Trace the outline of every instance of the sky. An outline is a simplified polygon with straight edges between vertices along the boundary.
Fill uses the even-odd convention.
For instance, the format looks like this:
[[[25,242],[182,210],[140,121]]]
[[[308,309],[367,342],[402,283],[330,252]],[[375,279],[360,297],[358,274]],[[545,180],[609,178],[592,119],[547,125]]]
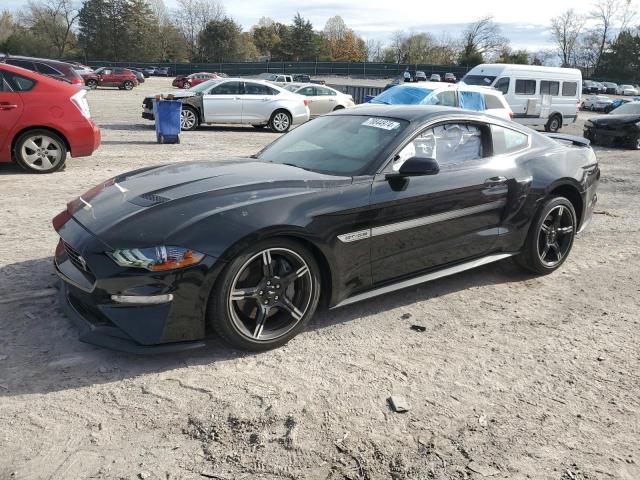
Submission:
[[[445,31],[453,38],[464,28],[465,24],[487,15],[493,15],[496,22],[500,24],[503,34],[510,39],[512,47],[533,50],[554,47],[547,29],[551,19],[571,7],[586,14],[590,10],[591,0],[536,0],[527,2],[519,0],[452,0],[448,1],[410,0],[391,1],[385,0],[220,0],[227,12],[247,30],[264,15],[284,23],[290,23],[297,12],[311,21],[316,29],[322,29],[327,19],[335,15],[341,15],[348,26],[366,39],[372,38],[386,42],[394,31],[417,32],[428,31],[438,36]],[[18,9],[26,0],[0,0],[0,9]],[[176,0],[164,0],[169,8],[176,7]],[[640,0],[632,0],[636,7],[640,6]]]

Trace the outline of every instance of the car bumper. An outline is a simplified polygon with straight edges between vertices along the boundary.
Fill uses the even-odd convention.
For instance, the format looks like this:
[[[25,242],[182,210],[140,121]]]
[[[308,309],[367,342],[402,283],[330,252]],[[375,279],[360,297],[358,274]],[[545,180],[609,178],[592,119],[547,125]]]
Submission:
[[[292,123],[293,125],[297,125],[302,124],[310,120],[310,110],[306,107],[306,111],[298,112],[293,114],[292,119]]]
[[[626,145],[624,144],[633,145],[638,135],[640,135],[640,129],[634,132],[606,129],[591,127],[584,127],[583,132],[583,137],[589,139],[593,144],[610,145]]]
[[[78,122],[73,122],[72,127],[73,135],[67,135],[67,138],[70,144],[71,154],[73,158],[89,156],[100,147],[101,139],[101,133],[98,127],[90,120],[86,121]],[[81,140],[79,141],[75,141],[76,138]]]
[[[198,265],[174,271],[160,273],[121,268],[104,254],[106,249],[99,240],[72,218],[57,229],[61,238],[54,259],[54,268],[61,281],[60,290],[60,304],[68,316],[80,329],[80,340],[89,343],[113,349],[134,353],[159,353],[204,347],[206,300],[215,279],[215,259],[207,257]]]

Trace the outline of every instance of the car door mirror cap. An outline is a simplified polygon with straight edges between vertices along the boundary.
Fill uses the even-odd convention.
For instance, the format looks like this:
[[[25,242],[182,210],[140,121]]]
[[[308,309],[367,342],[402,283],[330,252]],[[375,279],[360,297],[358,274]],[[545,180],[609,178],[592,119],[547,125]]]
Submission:
[[[398,172],[391,173],[386,175],[386,179],[400,178],[416,176],[434,175],[439,173],[440,170],[438,162],[433,158],[421,157],[409,157],[401,166]]]

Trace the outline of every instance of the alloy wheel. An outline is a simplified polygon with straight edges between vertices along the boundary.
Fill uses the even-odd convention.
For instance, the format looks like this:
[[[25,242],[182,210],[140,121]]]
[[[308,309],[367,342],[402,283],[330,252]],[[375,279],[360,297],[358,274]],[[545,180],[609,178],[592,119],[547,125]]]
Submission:
[[[538,254],[541,261],[547,268],[552,268],[562,262],[571,247],[573,237],[575,230],[575,222],[574,217],[569,209],[562,205],[559,205],[550,210],[541,225],[538,237]]]
[[[251,257],[242,265],[231,284],[228,300],[229,313],[235,328],[245,336],[258,341],[268,341],[275,340],[287,334],[301,321],[311,305],[315,287],[309,266],[301,256],[292,250],[284,248],[270,248],[260,251]]]
[[[189,109],[183,109],[181,112],[181,130],[192,130],[195,126],[197,121],[196,116],[193,110]]]
[[[34,170],[45,171],[53,169],[59,164],[63,157],[63,146],[58,143],[55,139],[45,135],[35,135],[28,138],[22,145],[20,154],[22,159],[28,166]]]
[[[290,122],[289,117],[286,113],[282,112],[278,112],[273,119],[273,125],[275,130],[279,132],[283,132],[287,130]]]

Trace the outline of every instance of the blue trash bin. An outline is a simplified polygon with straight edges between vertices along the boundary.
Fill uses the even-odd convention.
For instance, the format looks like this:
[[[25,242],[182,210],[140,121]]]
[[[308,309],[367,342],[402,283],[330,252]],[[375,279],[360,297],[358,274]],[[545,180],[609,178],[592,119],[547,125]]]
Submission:
[[[182,102],[175,100],[158,100],[154,99],[153,104],[153,109],[155,120],[156,134],[158,143],[180,143],[179,135],[181,130],[181,116]]]

